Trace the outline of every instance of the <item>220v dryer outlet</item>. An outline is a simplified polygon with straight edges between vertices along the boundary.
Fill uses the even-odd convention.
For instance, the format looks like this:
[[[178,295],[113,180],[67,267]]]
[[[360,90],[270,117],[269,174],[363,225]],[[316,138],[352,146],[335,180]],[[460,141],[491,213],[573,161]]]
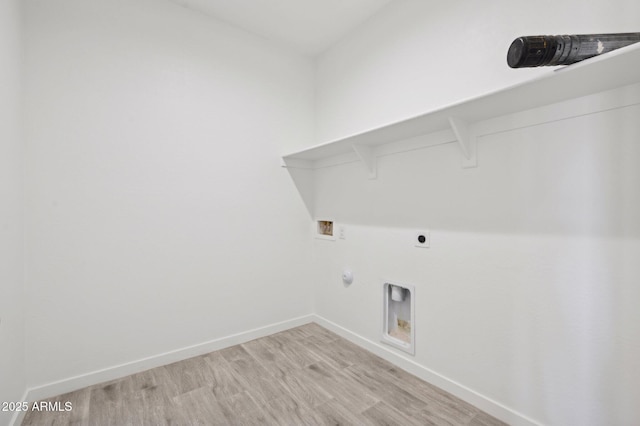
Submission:
[[[429,248],[430,246],[430,232],[425,230],[426,231],[416,231],[414,234],[414,243],[415,247],[424,248]]]

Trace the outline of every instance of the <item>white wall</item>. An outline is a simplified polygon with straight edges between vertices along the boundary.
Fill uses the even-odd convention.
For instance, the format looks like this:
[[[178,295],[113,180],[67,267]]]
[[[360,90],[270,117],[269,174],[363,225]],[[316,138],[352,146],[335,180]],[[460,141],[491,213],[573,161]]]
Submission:
[[[506,63],[506,53],[511,42],[519,36],[541,34],[570,34],[638,31],[639,2],[632,0],[616,0],[612,2],[588,2],[573,0],[510,1],[472,2],[460,0],[433,2],[414,0],[395,0],[346,38],[317,58],[317,142],[331,140],[420,114],[442,106],[526,80],[549,69],[510,69]]]
[[[28,384],[34,387],[312,313],[312,298],[307,279],[311,256],[308,231],[308,214],[286,171],[280,168],[279,154],[312,137],[313,70],[311,61],[284,51],[240,30],[162,0],[86,0],[29,0],[26,9],[26,124],[28,175]]]
[[[451,144],[379,158],[378,180],[367,180],[360,164],[354,163],[316,171],[316,214],[333,218],[346,226],[346,240],[315,241],[317,286],[316,311],[319,315],[369,340],[379,343],[382,327],[382,284],[385,280],[416,285],[416,363],[543,424],[564,425],[635,424],[640,417],[638,384],[640,380],[640,314],[635,304],[640,298],[640,266],[635,259],[640,258],[640,198],[637,190],[640,129],[636,119],[640,110],[639,106],[482,138],[479,149],[482,160],[479,169],[461,169],[458,146]],[[414,230],[431,229],[431,248],[413,248]],[[355,282],[345,288],[339,274],[346,267],[353,269]]]
[[[0,1],[0,294],[0,401],[21,401],[25,388],[24,349],[24,304],[23,273],[24,269],[23,182],[23,150],[20,113],[21,105],[21,16],[19,0]],[[0,424],[8,424],[12,413],[8,412],[0,412]]]
[[[454,143],[378,158],[378,179],[369,181],[360,163],[351,163],[315,171],[315,216],[332,218],[346,226],[346,240],[315,240],[317,314],[372,342],[379,342],[382,328],[382,284],[385,280],[416,285],[416,354],[414,360],[425,369],[441,375],[538,423],[554,425],[636,424],[640,419],[640,392],[640,315],[635,304],[640,298],[640,234],[639,157],[638,105],[479,138],[479,168],[462,170],[459,149]],[[480,3],[442,2],[438,5],[398,0],[318,59],[317,128],[320,141],[358,132],[531,77],[541,70],[509,70],[505,62],[506,50],[511,39],[524,34],[629,31],[637,27],[640,5],[630,2],[587,6],[573,2],[506,2]],[[413,248],[414,230],[431,229],[432,243],[429,249]],[[345,288],[339,276],[344,267],[352,267],[356,281]],[[467,63],[455,55],[471,36]]]

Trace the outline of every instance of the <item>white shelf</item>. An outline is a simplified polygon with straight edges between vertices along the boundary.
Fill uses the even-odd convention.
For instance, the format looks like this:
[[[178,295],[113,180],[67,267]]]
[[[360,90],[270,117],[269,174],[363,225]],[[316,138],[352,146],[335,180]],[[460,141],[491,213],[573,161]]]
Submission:
[[[464,167],[475,167],[475,135],[470,132],[470,127],[476,123],[502,116],[545,106],[633,84],[640,82],[640,42],[569,66],[553,70],[535,79],[480,96],[452,104],[415,117],[336,140],[324,143],[283,156],[284,167],[316,168],[320,160],[355,152],[366,168],[370,178],[376,177],[376,159],[373,150],[387,144],[423,135],[452,130],[460,145]]]

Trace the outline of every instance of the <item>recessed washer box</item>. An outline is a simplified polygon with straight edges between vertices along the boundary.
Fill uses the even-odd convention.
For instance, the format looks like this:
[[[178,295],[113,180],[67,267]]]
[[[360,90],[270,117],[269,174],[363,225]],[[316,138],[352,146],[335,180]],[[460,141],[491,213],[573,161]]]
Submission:
[[[316,238],[330,240],[336,240],[336,225],[334,219],[322,218],[316,218],[314,222],[314,235]]]

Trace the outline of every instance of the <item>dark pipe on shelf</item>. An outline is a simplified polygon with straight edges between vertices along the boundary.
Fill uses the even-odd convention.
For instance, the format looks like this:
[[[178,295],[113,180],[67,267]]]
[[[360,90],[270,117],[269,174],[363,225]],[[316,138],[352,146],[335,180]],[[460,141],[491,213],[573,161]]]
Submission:
[[[567,65],[617,49],[640,41],[640,32],[635,33],[594,34],[582,35],[548,35],[526,36],[520,37],[514,40],[509,48],[507,55],[508,65],[512,68]]]

